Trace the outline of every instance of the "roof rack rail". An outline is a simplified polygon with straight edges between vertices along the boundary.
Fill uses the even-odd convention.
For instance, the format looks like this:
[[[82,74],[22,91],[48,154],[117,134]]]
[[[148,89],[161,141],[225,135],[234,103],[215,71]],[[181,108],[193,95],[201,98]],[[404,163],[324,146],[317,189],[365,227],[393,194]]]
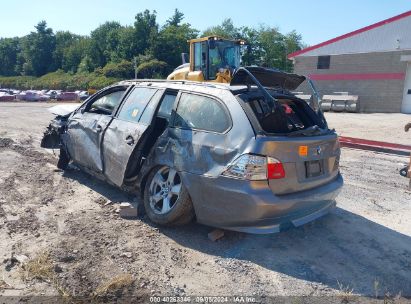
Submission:
[[[220,88],[224,88],[226,87],[216,83],[201,82],[185,80],[177,80],[157,79],[128,79],[130,80],[125,80],[118,82],[121,83],[143,83],[147,82],[156,83],[168,83],[185,84],[189,84],[201,86],[216,88],[218,87]]]

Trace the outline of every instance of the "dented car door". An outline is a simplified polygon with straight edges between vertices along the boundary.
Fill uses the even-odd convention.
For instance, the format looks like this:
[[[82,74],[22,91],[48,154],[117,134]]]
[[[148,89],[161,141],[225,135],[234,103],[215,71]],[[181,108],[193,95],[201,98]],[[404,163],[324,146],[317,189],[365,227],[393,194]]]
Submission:
[[[174,164],[178,170],[185,171],[196,174],[202,174],[215,176],[233,155],[234,149],[227,146],[227,141],[230,136],[226,134],[230,129],[232,125],[232,121],[228,110],[224,104],[215,98],[206,95],[183,92],[180,96],[175,115],[172,128],[169,129],[169,136],[172,143],[170,148],[173,154]]]
[[[63,142],[70,156],[74,162],[93,171],[102,172],[103,166],[101,155],[101,145],[104,134],[104,132],[112,119],[112,114],[119,103],[128,86],[118,86],[112,87],[98,94],[78,110],[69,118],[67,126],[67,131],[62,137]]]
[[[142,139],[146,136],[147,131],[150,127],[154,113],[164,90],[150,87],[140,87],[136,86],[127,97],[119,109],[117,114],[113,119],[106,131],[103,141],[104,174],[108,180],[121,187],[126,176],[127,169],[134,172],[139,167],[141,159],[141,155],[143,147]]]

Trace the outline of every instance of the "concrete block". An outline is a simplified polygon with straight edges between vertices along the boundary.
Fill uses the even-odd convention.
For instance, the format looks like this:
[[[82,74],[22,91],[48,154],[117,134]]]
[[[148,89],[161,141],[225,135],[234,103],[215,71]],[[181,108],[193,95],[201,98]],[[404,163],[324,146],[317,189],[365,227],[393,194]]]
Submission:
[[[224,236],[224,231],[219,229],[216,229],[214,230],[209,233],[208,232],[208,237],[211,241],[215,242],[216,241]]]
[[[121,203],[120,206],[120,212],[119,210],[120,217],[127,219],[137,218],[138,216],[138,209],[133,206],[129,203]]]

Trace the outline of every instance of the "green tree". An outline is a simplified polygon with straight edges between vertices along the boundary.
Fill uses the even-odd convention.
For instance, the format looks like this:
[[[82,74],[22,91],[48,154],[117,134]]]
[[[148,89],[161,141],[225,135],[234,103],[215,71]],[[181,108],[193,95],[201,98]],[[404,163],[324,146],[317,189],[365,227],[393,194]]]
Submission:
[[[299,34],[294,30],[287,34],[286,34],[284,39],[285,45],[285,51],[287,55],[300,50],[306,47],[303,43],[302,40],[302,36]],[[292,71],[293,69],[293,65],[291,61],[287,60],[285,65],[284,70],[288,71]]]
[[[52,70],[53,64],[53,53],[55,49],[56,39],[52,29],[47,27],[47,23],[44,21],[40,21],[35,27],[37,32],[31,32],[26,38],[23,42],[22,49],[23,55],[25,60],[25,64],[23,66],[23,72],[27,75],[41,76]]]
[[[189,47],[188,40],[196,38],[198,35],[199,31],[191,27],[191,25],[187,23],[180,24],[184,15],[176,9],[174,14],[160,31],[156,39],[153,43],[151,50],[151,53],[155,58],[168,64],[168,68],[167,72],[171,72],[173,69],[181,64],[181,53],[189,53]]]
[[[16,75],[15,69],[17,64],[18,54],[20,51],[20,44],[18,38],[0,38],[0,75],[7,76],[11,76]]]
[[[259,43],[261,48],[261,52],[262,56],[260,64],[266,67],[273,67],[281,69],[284,69],[287,54],[285,48],[284,40],[284,36],[278,31],[278,28],[273,27],[261,26],[259,33]]]
[[[134,57],[136,57],[139,53],[138,43],[135,38],[136,36],[135,32],[135,28],[131,26],[127,26],[119,30],[118,35],[118,44],[117,48],[118,56],[119,58],[131,61],[133,61]]]
[[[293,68],[292,63],[287,59],[287,55],[302,48],[301,35],[298,35],[294,30],[286,35],[280,33],[277,28],[261,27],[259,34],[259,41],[261,49],[262,56],[261,65],[269,67],[273,67],[290,72]]]
[[[91,40],[90,46],[87,53],[92,59],[93,57],[95,67],[103,67],[110,61],[117,44],[118,44],[118,38],[117,31],[123,27],[117,22],[106,22],[93,31],[92,31],[90,36]]]
[[[236,39],[241,37],[240,30],[239,28],[235,27],[231,18],[228,18],[223,21],[221,25],[213,26],[208,28],[203,32],[202,36],[214,36],[214,35],[230,39]]]
[[[107,77],[121,78],[125,78],[129,79],[134,77],[134,66],[132,62],[125,60],[123,60],[118,63],[112,62],[108,63],[102,70],[102,74]]]
[[[136,48],[135,50],[135,54],[144,54],[150,47],[153,41],[156,37],[158,33],[158,25],[156,21],[156,13],[155,9],[152,13],[148,10],[145,11],[136,15],[135,20],[134,26],[135,30],[134,35],[134,39]]]
[[[16,75],[23,75],[23,66],[25,62],[25,59],[22,51],[20,46],[20,50],[17,54],[16,63],[14,70]],[[20,38],[20,41],[24,39],[25,38]],[[22,43],[19,44],[22,45]]]
[[[181,64],[181,53],[189,53],[189,45],[186,41],[197,37],[200,32],[184,21],[184,14],[175,8],[173,15],[160,27],[156,19],[156,11],[145,10],[136,14],[134,24],[130,26],[123,26],[117,22],[107,22],[101,25],[91,32],[90,36],[81,36],[65,31],[60,31],[54,34],[52,29],[47,27],[46,22],[42,21],[35,26],[36,30],[25,36],[18,38],[0,38],[0,75],[10,76],[17,75],[30,75],[39,76],[47,74],[34,84],[27,81],[33,81],[34,77],[16,77],[16,86],[23,87],[37,86],[41,87],[50,83],[55,87],[88,87],[96,77],[92,86],[100,87],[122,78],[129,78],[133,76],[133,64],[134,58],[139,69],[139,77],[163,77],[176,67]],[[237,27],[229,17],[218,25],[208,27],[201,36],[216,35],[231,39],[243,39],[247,41],[249,47],[242,54],[243,65],[255,65],[279,68],[288,71],[292,71],[292,63],[287,59],[287,55],[304,47],[301,35],[294,31],[283,35],[277,28],[268,26],[252,27]]]
[[[81,61],[78,66],[77,71],[77,73],[88,73],[93,71],[93,63],[92,58],[88,55],[86,54],[81,60]]]
[[[63,66],[63,62],[64,54],[65,50],[72,46],[76,42],[81,39],[81,37],[72,33],[68,31],[60,31],[55,34],[56,41],[56,45],[55,49],[53,53],[53,65],[52,70],[54,71],[62,68]]]
[[[138,67],[138,78],[144,78],[148,79],[155,78],[162,78],[165,76],[167,67],[167,63],[156,59],[152,59],[152,60],[145,62],[141,63]]]
[[[247,66],[256,65],[260,65],[263,54],[262,55],[262,50],[259,39],[259,33],[258,29],[247,27],[242,27],[241,30],[241,39],[244,39],[247,43],[242,55],[242,61],[243,65]]]
[[[150,61],[154,59],[155,59],[151,53],[148,52],[144,54],[138,54],[140,55],[136,56],[136,65],[138,66],[143,63],[146,62]]]
[[[94,58],[87,53],[90,51],[92,42],[90,38],[81,37],[66,48],[64,50],[62,62],[62,67],[64,71],[69,72],[75,73],[80,64],[85,57],[93,58],[93,62],[88,61],[82,62],[88,64],[86,70],[90,71],[94,70],[95,66],[94,62]]]
[[[184,18],[184,14],[181,12],[176,8],[172,17],[169,18],[166,22],[166,26],[178,26]]]

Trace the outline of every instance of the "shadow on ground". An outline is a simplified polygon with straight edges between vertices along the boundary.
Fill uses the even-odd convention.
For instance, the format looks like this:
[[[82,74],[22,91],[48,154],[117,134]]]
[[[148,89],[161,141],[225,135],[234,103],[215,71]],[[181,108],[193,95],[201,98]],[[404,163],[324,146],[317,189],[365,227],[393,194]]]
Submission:
[[[252,262],[269,270],[282,273],[291,277],[307,281],[320,283],[335,289],[348,288],[357,293],[369,296],[382,295],[387,292],[393,295],[411,296],[411,238],[407,236],[348,211],[337,207],[328,215],[312,223],[277,234],[267,235],[254,235],[232,232],[227,232],[222,240],[215,242],[208,241],[207,234],[212,228],[193,223],[188,226],[176,228],[160,228],[161,232],[181,245],[191,249],[221,258],[232,258]],[[119,202],[132,198],[128,194],[77,170],[73,170],[63,173],[65,177],[76,180],[112,201]],[[148,219],[142,218],[146,223],[151,224]]]
[[[380,296],[386,292],[396,295],[400,293],[404,296],[411,296],[411,238],[360,216],[340,208],[336,208],[332,213],[310,224],[273,235],[252,235],[229,232],[223,240],[215,243],[208,241],[206,232],[211,229],[194,224],[188,229],[161,229],[162,232],[179,243],[189,248],[224,258],[233,258],[252,262],[270,270],[282,273],[303,280],[321,283],[335,289],[339,289],[348,287],[356,292],[364,295],[375,296],[376,290]]]
[[[107,183],[79,170],[73,166],[70,170],[65,170],[62,176],[69,179],[74,180],[100,194],[100,195],[113,202],[123,202],[132,199],[132,195],[120,190],[120,189]]]

